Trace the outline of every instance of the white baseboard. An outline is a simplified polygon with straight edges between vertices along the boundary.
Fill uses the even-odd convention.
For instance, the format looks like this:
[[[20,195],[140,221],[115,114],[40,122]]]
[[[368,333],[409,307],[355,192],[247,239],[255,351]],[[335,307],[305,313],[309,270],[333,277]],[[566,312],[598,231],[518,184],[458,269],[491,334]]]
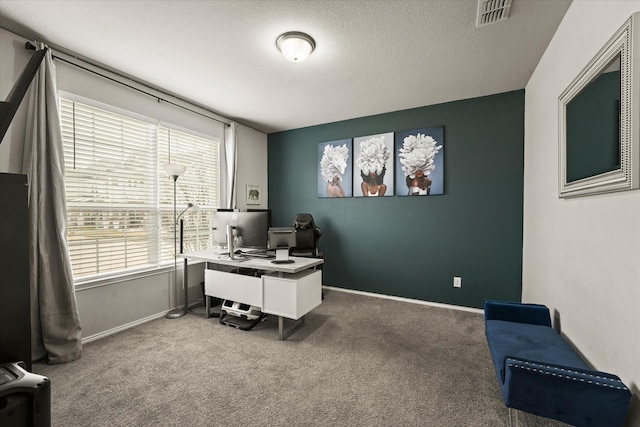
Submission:
[[[483,309],[474,308],[454,305],[432,302],[388,295],[367,292],[335,287],[323,285],[323,288],[337,291],[362,295],[398,301],[423,305],[470,312],[482,314],[485,313]]]
[[[323,285],[324,289],[334,290],[340,292],[344,292],[398,301],[429,306],[471,312],[481,314],[485,312],[481,309],[453,305],[426,301],[387,295],[374,293],[347,289]],[[123,325],[86,337],[82,337],[82,343],[85,344],[108,336],[148,322],[165,316],[168,311],[164,311]]]
[[[108,336],[125,330],[148,322],[165,316],[168,311],[164,311],[126,324],[86,337],[82,337],[82,343],[85,344]]]

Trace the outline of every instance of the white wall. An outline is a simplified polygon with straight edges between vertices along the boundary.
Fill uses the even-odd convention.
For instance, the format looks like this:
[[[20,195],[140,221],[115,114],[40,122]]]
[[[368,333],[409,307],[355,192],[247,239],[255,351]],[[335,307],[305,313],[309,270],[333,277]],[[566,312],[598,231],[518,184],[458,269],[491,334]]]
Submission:
[[[184,302],[182,282],[182,262],[178,260],[177,284],[178,288],[178,303],[174,304],[173,279],[173,268],[167,268],[123,279],[111,279],[107,281],[78,286],[76,290],[76,295],[82,331],[83,341],[88,342],[162,316],[173,306],[182,306]],[[204,280],[204,267],[202,263],[190,265],[188,272],[189,293],[188,297],[191,304],[203,297],[200,285]]]
[[[239,161],[237,167],[237,206],[239,210],[254,209],[267,209],[268,205],[267,150],[267,135],[263,133],[242,125],[238,125],[236,130],[237,140],[237,153]],[[254,205],[255,204],[247,205],[246,201],[247,199],[246,188],[247,184],[260,186],[260,204]]]
[[[622,24],[635,12],[640,10],[640,1],[594,1],[574,0],[526,88],[523,278],[523,301],[547,304],[557,317],[554,327],[559,324],[563,333],[595,368],[617,374],[639,397],[640,373],[640,190],[565,200],[558,198],[558,96]],[[632,425],[640,426],[640,418],[636,418]]]

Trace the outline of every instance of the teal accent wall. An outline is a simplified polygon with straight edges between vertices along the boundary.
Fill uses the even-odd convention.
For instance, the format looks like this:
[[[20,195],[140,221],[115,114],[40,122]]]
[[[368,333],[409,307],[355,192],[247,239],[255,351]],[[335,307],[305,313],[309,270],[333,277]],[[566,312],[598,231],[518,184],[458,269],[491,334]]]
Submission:
[[[268,135],[268,162],[269,202],[274,226],[291,226],[296,213],[310,212],[323,232],[319,247],[325,252],[324,285],[461,306],[481,308],[485,299],[521,300],[523,209],[524,89],[501,94],[429,106],[275,133]],[[318,143],[346,138],[444,125],[444,195],[415,197],[345,198],[317,198]],[[453,288],[453,276],[462,277],[462,288]]]

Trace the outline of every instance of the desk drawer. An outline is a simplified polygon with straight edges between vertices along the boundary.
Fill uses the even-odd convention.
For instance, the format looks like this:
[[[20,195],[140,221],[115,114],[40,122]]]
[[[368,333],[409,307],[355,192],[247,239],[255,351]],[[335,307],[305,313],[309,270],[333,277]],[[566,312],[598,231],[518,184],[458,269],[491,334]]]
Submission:
[[[266,313],[285,317],[296,320],[303,316],[314,308],[321,304],[322,300],[322,272],[319,270],[305,270],[301,272],[293,274],[285,274],[281,276],[277,273],[272,273],[263,275],[264,292],[264,302],[262,311]]]
[[[227,272],[205,269],[205,295],[226,299],[243,303],[258,307],[262,307],[262,278]]]

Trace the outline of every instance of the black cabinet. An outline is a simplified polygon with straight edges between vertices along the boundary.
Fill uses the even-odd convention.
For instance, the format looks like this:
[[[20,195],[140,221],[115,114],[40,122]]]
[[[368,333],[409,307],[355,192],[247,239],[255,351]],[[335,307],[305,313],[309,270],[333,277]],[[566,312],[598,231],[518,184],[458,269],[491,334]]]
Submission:
[[[31,347],[30,302],[29,255],[28,246],[29,239],[28,225],[29,221],[28,204],[28,183],[26,175],[0,173],[0,364],[22,361],[31,372]]]

